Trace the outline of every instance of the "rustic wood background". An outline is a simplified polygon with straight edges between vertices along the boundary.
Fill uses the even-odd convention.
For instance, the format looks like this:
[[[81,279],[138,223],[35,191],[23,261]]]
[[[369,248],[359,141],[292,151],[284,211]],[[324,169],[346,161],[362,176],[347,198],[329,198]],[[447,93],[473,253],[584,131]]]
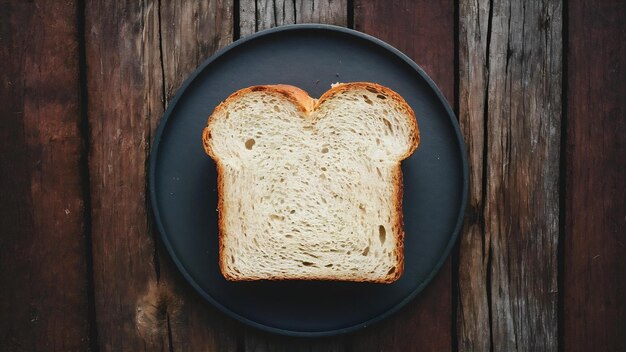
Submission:
[[[626,2],[617,0],[449,0],[443,1],[411,0],[144,0],[138,1],[92,0],[0,0],[0,339],[1,351],[554,351],[626,351],[626,123]],[[456,111],[467,143],[470,165],[470,199],[463,230],[456,249],[433,282],[399,313],[379,324],[353,334],[325,339],[300,339],[275,336],[240,325],[203,302],[182,279],[155,236],[146,195],[146,170],[152,133],[168,103],[186,76],[212,53],[236,39],[275,25],[316,22],[350,27],[381,38],[409,55],[435,80]]]

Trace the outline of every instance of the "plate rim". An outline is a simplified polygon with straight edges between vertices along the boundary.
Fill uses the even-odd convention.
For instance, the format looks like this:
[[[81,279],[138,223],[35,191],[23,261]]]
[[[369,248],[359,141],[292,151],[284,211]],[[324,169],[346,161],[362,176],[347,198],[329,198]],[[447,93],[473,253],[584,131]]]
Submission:
[[[461,230],[468,200],[469,182],[469,171],[466,147],[457,118],[443,94],[432,79],[427,75],[423,69],[404,53],[382,40],[367,34],[348,28],[325,24],[290,24],[263,30],[240,39],[220,49],[200,64],[185,80],[169,103],[159,122],[154,134],[154,139],[150,148],[148,182],[150,203],[153,216],[152,222],[156,224],[159,236],[172,260],[181,274],[200,296],[229,317],[247,325],[264,331],[288,336],[301,337],[321,337],[338,335],[356,331],[381,321],[394,314],[415,298],[433,279],[440,270],[455,244]],[[281,32],[296,31],[301,30],[312,30],[338,32],[363,39],[382,48],[406,62],[426,82],[442,104],[454,129],[462,161],[463,177],[463,191],[460,209],[454,229],[446,246],[436,264],[424,280],[407,296],[379,315],[360,323],[337,329],[318,331],[304,331],[284,329],[271,326],[252,320],[233,311],[222,304],[201,288],[178,258],[169,240],[160,216],[155,183],[157,157],[162,134],[175,107],[189,86],[197,77],[200,73],[216,60],[228,52],[243,44],[256,39]]]

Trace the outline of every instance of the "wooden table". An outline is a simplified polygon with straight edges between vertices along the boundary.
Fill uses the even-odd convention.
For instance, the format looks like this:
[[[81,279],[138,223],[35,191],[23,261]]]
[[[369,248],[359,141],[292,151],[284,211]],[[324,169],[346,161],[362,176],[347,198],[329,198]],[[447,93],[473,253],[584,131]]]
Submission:
[[[625,2],[617,0],[442,1],[294,0],[183,0],[103,1],[0,0],[0,345],[1,351],[452,351],[626,351],[626,85]],[[419,297],[391,318],[355,334],[321,339],[286,338],[256,331],[231,320],[201,300],[181,277],[156,237],[146,196],[146,168],[152,134],[166,106],[187,74],[218,49],[256,31],[282,24],[318,22],[351,27],[383,39],[412,57],[435,80],[455,109],[467,144],[470,163],[470,197],[464,228],[454,252],[435,279]]]

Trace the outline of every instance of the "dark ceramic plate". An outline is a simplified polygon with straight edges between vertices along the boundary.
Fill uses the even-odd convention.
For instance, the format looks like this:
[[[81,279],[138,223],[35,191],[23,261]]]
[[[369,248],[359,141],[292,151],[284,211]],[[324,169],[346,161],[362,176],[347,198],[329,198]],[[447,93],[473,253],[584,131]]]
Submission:
[[[236,42],[207,60],[189,77],[170,104],[157,130],[150,158],[149,180],[151,201],[156,224],[166,247],[182,274],[201,296],[227,314],[242,322],[264,330],[288,335],[317,336],[337,334],[355,330],[379,321],[398,310],[417,295],[434,276],[450,252],[460,228],[467,198],[468,170],[464,146],[455,116],[435,84],[415,63],[396,49],[377,39],[353,30],[324,25],[291,25],[264,31]],[[405,272],[398,281],[390,285],[336,282],[262,282],[230,283],[223,278],[218,267],[218,242],[216,172],[214,162],[202,151],[201,134],[213,109],[231,93],[250,85],[285,83],[303,88],[316,98],[330,88],[332,82],[372,81],[389,87],[404,97],[416,113],[421,136],[419,149],[402,164],[404,174]]]

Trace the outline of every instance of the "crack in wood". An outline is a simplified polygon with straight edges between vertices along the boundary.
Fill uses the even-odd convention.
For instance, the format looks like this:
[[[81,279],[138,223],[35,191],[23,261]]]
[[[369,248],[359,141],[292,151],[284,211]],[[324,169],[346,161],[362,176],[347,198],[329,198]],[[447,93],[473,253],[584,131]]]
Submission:
[[[97,323],[95,300],[95,292],[93,258],[92,228],[91,179],[89,165],[89,152],[91,145],[91,133],[89,124],[88,109],[87,78],[86,67],[87,69],[85,42],[85,2],[79,1],[77,5],[77,14],[79,66],[80,120],[81,147],[80,161],[80,165],[82,196],[84,204],[83,222],[84,230],[87,276],[88,307],[89,327],[89,347],[92,352],[99,352]]]
[[[488,346],[490,352],[494,352],[493,319],[492,296],[493,285],[492,280],[492,249],[490,239],[488,239],[485,221],[485,215],[488,204],[487,199],[488,179],[489,157],[489,134],[487,128],[489,125],[489,91],[488,85],[484,87],[483,144],[483,153],[481,199],[482,211],[479,216],[480,226],[482,234],[483,254],[487,257],[484,269],[486,273],[486,293],[489,337]],[[485,56],[486,64],[486,83],[489,84],[490,76],[491,37],[493,22],[493,0],[489,0],[486,48]]]

